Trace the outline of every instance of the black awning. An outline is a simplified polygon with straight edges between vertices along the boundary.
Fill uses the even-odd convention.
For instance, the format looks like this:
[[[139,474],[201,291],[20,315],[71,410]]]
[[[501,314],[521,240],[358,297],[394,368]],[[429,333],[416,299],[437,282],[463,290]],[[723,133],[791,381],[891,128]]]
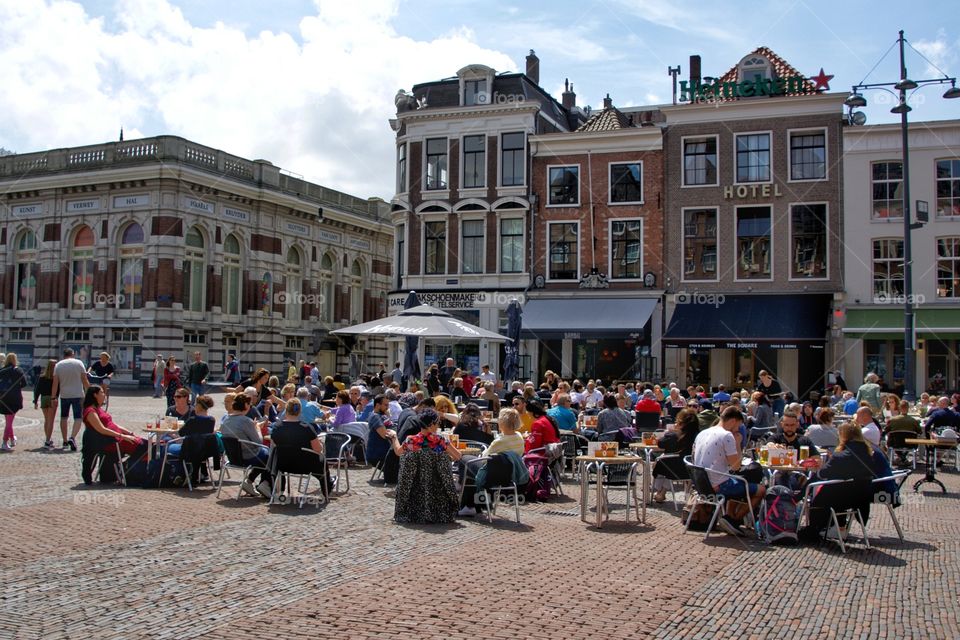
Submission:
[[[523,309],[521,336],[525,338],[554,339],[571,338],[628,337],[632,334],[642,335],[645,327],[658,302],[657,298],[569,298],[558,299],[529,299]]]
[[[756,295],[696,294],[679,296],[674,312],[663,338],[665,347],[722,348],[756,348],[760,346],[771,348],[794,349],[803,346],[821,349],[827,337],[830,295],[792,293],[784,295]]]

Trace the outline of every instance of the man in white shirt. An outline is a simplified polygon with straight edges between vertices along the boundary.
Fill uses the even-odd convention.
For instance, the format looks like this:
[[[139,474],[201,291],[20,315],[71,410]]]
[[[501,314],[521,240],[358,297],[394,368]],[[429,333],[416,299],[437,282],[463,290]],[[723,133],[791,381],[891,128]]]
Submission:
[[[398,422],[400,414],[403,410],[403,409],[398,400],[398,396],[393,389],[388,389],[385,394],[385,395],[389,402],[388,411],[390,418],[394,423]]]
[[[724,495],[727,499],[727,512],[718,521],[718,526],[724,531],[732,535],[742,535],[739,524],[743,517],[747,512],[747,507],[743,502],[745,497],[743,481],[726,477],[720,473],[734,473],[741,468],[741,457],[740,428],[743,422],[743,415],[737,407],[730,406],[723,411],[719,424],[701,431],[694,441],[693,456],[694,464],[705,468],[710,481],[717,494]],[[765,493],[764,486],[752,483],[747,483],[751,509],[755,510]]]
[[[590,380],[587,384],[586,390],[583,396],[581,404],[587,408],[594,408],[600,405],[603,400],[603,395],[596,387],[594,381]]]
[[[879,447],[881,438],[881,433],[879,428],[874,419],[872,409],[868,406],[862,406],[855,412],[855,421],[860,427],[865,440],[875,448]]]
[[[487,364],[483,364],[481,368],[482,370],[479,376],[479,379],[484,382],[496,382],[496,376],[490,370],[490,366]]]
[[[60,398],[60,427],[63,438],[63,449],[78,450],[75,439],[80,430],[82,423],[82,401],[89,383],[86,373],[86,368],[82,362],[74,357],[74,350],[68,347],[63,350],[63,359],[55,365],[51,398]],[[67,419],[72,408],[74,418],[72,431],[69,439],[67,435]]]

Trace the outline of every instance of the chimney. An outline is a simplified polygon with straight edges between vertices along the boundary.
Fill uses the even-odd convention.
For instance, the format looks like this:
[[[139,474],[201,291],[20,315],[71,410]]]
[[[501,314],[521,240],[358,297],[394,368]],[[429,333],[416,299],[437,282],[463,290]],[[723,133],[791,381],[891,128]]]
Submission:
[[[539,59],[536,55],[532,48],[526,58],[526,76],[535,84],[539,85]]]
[[[690,84],[691,88],[701,83],[701,57],[698,55],[690,55]]]
[[[612,100],[608,92],[606,96],[603,100],[603,107],[604,109],[608,109],[612,107]]]
[[[573,85],[569,83],[568,79],[565,79],[565,89],[562,95],[562,103],[563,107],[569,110],[576,106],[576,95],[573,90]]]

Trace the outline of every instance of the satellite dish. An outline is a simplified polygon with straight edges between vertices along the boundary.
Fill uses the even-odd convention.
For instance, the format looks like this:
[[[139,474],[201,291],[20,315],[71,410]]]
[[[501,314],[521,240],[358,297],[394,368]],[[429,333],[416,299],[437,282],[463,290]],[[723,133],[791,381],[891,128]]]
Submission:
[[[854,125],[860,126],[866,123],[867,119],[865,113],[861,111],[856,111],[851,114],[851,120]]]

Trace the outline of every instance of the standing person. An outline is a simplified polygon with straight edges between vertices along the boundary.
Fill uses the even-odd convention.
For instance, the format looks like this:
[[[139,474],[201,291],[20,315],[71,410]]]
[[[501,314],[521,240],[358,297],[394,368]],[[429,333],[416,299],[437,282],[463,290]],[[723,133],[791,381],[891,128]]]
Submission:
[[[4,364],[0,370],[0,414],[4,414],[5,422],[2,445],[0,450],[7,451],[12,451],[16,443],[16,439],[13,429],[13,423],[17,412],[23,408],[22,388],[27,385],[24,373],[18,366],[18,361],[16,353],[9,353],[4,360]]]
[[[162,354],[158,353],[153,364],[152,381],[154,388],[154,398],[160,398],[163,394],[163,372],[165,365]]]
[[[54,448],[52,437],[56,408],[53,402],[52,393],[54,370],[57,360],[49,359],[46,367],[43,372],[37,379],[34,390],[34,408],[36,409],[39,401],[44,418],[44,433],[45,437],[44,448],[50,450]]]
[[[68,347],[63,350],[63,359],[54,366],[54,381],[50,397],[60,399],[60,428],[63,438],[63,449],[69,449],[74,452],[78,450],[75,439],[82,425],[82,405],[86,389],[90,387],[83,362],[75,358],[73,349]],[[72,431],[68,439],[67,432],[67,417],[72,409],[74,418]]]
[[[441,387],[441,391],[449,391],[452,385],[452,379],[455,377],[457,369],[454,358],[450,357],[445,359],[445,365],[439,372],[439,380]]]
[[[876,373],[870,372],[864,377],[864,384],[860,386],[856,394],[856,399],[857,403],[867,402],[872,410],[874,414],[881,415],[882,407],[880,396],[880,386],[878,383],[879,378]]]
[[[394,369],[390,372],[391,381],[397,383],[403,388],[403,374],[400,362],[395,362]]]
[[[201,358],[201,354],[198,350],[193,353],[194,362],[189,365],[187,373],[187,383],[189,387],[191,396],[191,402],[195,403],[197,397],[204,394],[204,387],[206,380],[209,376],[209,366]]]
[[[759,380],[756,386],[756,390],[764,393],[766,397],[772,404],[772,412],[776,414],[782,415],[785,405],[781,384],[770,373],[765,370],[761,370],[758,375]]]
[[[496,375],[491,372],[489,364],[484,364],[481,368],[481,372],[478,378],[485,383],[487,382],[496,383]]]
[[[167,400],[167,406],[174,405],[174,396],[176,390],[182,387],[181,380],[181,370],[176,364],[176,358],[170,355],[163,370],[162,381],[162,385],[164,389]]]
[[[112,377],[115,371],[114,367],[110,362],[110,355],[106,352],[101,352],[98,361],[91,364],[87,371],[87,375],[91,377],[93,384],[97,384],[103,389],[105,396],[104,409],[108,408],[109,404],[110,388]]]
[[[224,366],[225,372],[225,381],[231,385],[235,385],[239,383],[240,379],[240,371],[239,364],[233,354],[227,354],[227,359]]]

